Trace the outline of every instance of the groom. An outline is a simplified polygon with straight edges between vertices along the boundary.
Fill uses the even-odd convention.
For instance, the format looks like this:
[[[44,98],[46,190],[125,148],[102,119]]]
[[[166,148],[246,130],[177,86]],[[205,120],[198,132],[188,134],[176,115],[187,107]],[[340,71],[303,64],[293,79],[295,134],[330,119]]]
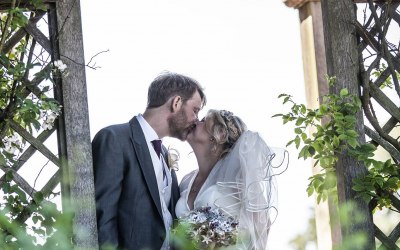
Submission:
[[[94,138],[92,143],[96,204],[98,235],[100,248],[137,250],[144,249],[169,249],[168,235],[175,215],[175,205],[179,197],[179,190],[175,173],[167,167],[167,151],[165,147],[156,142],[166,136],[170,136],[184,141],[193,128],[198,118],[198,113],[205,104],[206,98],[200,85],[192,78],[174,73],[168,72],[160,75],[149,85],[147,107],[143,114],[138,114],[127,123],[106,127],[99,131]]]

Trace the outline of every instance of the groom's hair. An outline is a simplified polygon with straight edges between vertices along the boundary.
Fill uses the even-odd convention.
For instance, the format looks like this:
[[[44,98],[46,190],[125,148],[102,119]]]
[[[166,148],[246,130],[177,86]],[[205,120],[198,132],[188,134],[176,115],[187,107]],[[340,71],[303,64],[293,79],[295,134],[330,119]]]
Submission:
[[[184,103],[193,96],[193,95],[197,90],[202,100],[202,106],[204,106],[206,102],[206,98],[203,89],[197,81],[187,76],[167,71],[157,76],[150,85],[148,91],[148,95],[147,108],[154,108],[159,107],[166,103],[171,97],[177,96],[181,96]]]

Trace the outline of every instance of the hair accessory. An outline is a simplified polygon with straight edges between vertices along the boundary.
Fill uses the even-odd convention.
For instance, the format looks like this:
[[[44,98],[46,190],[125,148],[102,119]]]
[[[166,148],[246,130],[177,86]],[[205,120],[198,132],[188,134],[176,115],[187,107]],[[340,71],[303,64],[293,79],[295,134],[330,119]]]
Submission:
[[[220,113],[221,117],[225,120],[227,126],[228,132],[228,143],[233,144],[238,138],[239,134],[239,130],[238,125],[233,113],[229,111],[225,110],[221,110]]]

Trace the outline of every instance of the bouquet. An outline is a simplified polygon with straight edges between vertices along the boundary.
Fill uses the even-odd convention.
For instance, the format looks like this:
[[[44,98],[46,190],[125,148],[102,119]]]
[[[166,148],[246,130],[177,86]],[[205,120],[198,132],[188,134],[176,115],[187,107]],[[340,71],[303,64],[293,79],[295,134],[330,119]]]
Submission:
[[[183,231],[183,236],[196,246],[193,248],[202,249],[206,249],[204,248],[212,249],[216,247],[220,247],[234,245],[236,242],[238,227],[238,221],[231,217],[224,214],[217,208],[212,209],[212,208],[208,206],[190,211],[186,216],[179,219],[178,225],[175,231],[175,236],[179,234],[178,230]]]

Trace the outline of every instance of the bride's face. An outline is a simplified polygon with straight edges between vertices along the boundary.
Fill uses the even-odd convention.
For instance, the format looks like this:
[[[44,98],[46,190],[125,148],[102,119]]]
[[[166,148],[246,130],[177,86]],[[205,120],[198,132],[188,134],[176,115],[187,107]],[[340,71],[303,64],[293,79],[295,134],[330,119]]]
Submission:
[[[207,127],[212,127],[212,123],[211,119],[207,119],[203,118],[202,120],[197,122],[196,125],[195,129],[193,129],[187,138],[188,143],[193,147],[195,147],[199,145],[211,145],[211,134],[208,132]]]

